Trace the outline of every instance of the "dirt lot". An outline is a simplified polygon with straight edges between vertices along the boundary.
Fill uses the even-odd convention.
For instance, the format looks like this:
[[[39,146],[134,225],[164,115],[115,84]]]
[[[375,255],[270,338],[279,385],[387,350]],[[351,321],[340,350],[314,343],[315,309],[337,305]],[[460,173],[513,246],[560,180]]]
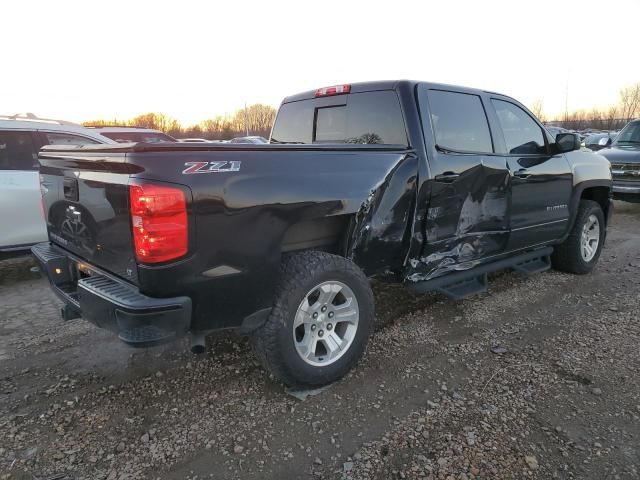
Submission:
[[[618,203],[607,246],[596,272],[583,278],[552,272],[527,278],[511,273],[494,276],[488,294],[456,303],[438,295],[412,296],[400,287],[376,287],[379,327],[361,364],[342,381],[300,402],[256,365],[245,340],[226,338],[212,339],[207,353],[197,358],[186,352],[185,343],[146,350],[132,350],[110,335],[80,320],[61,322],[56,302],[45,281],[30,274],[28,258],[0,262],[0,479],[137,479],[310,478],[385,479],[396,478],[471,479],[530,478],[621,479],[640,478],[640,206]]]

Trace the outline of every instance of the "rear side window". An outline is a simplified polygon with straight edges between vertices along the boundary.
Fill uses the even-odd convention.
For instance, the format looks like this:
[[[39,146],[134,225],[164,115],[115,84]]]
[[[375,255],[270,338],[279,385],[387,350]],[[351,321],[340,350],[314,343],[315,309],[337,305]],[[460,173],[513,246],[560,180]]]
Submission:
[[[476,95],[436,90],[429,90],[427,94],[432,123],[437,145],[451,150],[465,152],[493,153],[493,145],[487,119],[480,97]]]
[[[0,170],[38,170],[37,152],[30,132],[18,131],[0,131]]]
[[[52,145],[77,145],[98,144],[99,142],[95,140],[82,136],[66,133],[57,133],[45,132],[47,144]]]
[[[313,99],[282,104],[273,129],[271,143],[332,143],[408,145],[404,122],[397,95],[393,90],[350,94],[339,98],[344,104],[327,106],[323,99]]]
[[[524,110],[512,103],[495,99],[491,99],[492,103],[496,111],[504,136],[506,147],[508,153],[521,155],[526,154],[546,154],[546,147],[541,127]]]

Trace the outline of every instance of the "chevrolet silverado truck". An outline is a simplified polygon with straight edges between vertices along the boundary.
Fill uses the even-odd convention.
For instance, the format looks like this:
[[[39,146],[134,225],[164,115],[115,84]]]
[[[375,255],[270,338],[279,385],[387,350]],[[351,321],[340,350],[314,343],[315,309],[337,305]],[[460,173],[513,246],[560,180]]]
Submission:
[[[640,203],[640,119],[636,119],[627,124],[620,132],[613,141],[606,142],[606,147],[597,152],[609,160],[612,166],[613,182],[613,198],[621,200],[636,203]]]
[[[289,386],[318,386],[337,380],[352,368],[364,352],[374,321],[374,299],[368,278],[402,282],[417,292],[436,291],[456,299],[485,291],[488,273],[508,269],[528,274],[551,268],[583,275],[591,271],[599,258],[612,209],[610,164],[601,156],[581,149],[579,136],[567,132],[552,138],[529,110],[512,98],[487,91],[414,81],[387,81],[325,87],[285,98],[278,111],[269,144],[124,144],[111,146],[45,147],[39,156],[43,207],[50,241],[32,249],[62,303],[63,318],[80,317],[115,332],[122,341],[135,346],[154,345],[189,333],[194,351],[204,350],[204,335],[224,328],[250,337],[258,358],[277,378]]]

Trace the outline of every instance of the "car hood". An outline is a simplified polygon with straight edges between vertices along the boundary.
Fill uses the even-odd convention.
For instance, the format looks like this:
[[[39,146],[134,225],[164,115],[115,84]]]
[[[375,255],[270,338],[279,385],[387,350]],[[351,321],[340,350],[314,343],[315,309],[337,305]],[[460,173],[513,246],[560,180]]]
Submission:
[[[640,148],[631,145],[629,146],[612,146],[612,147],[599,150],[598,153],[608,159],[612,163],[640,163]]]

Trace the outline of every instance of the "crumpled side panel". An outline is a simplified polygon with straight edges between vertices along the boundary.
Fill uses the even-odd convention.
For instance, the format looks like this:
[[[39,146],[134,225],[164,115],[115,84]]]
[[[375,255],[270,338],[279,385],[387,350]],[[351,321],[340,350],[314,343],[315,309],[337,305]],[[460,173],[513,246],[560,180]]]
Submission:
[[[355,217],[347,255],[369,275],[383,275],[400,273],[408,250],[411,237],[412,218],[416,195],[417,173],[417,157],[411,154],[407,156],[392,169],[382,182],[372,189],[366,200],[362,204]]]
[[[434,182],[425,227],[426,244],[420,257],[409,260],[411,268],[406,279],[413,282],[431,279],[449,272],[469,269],[479,264],[483,258],[503,251],[508,240],[510,199],[509,194],[509,178],[508,171],[489,167],[481,164],[466,171],[455,182],[448,184]]]

